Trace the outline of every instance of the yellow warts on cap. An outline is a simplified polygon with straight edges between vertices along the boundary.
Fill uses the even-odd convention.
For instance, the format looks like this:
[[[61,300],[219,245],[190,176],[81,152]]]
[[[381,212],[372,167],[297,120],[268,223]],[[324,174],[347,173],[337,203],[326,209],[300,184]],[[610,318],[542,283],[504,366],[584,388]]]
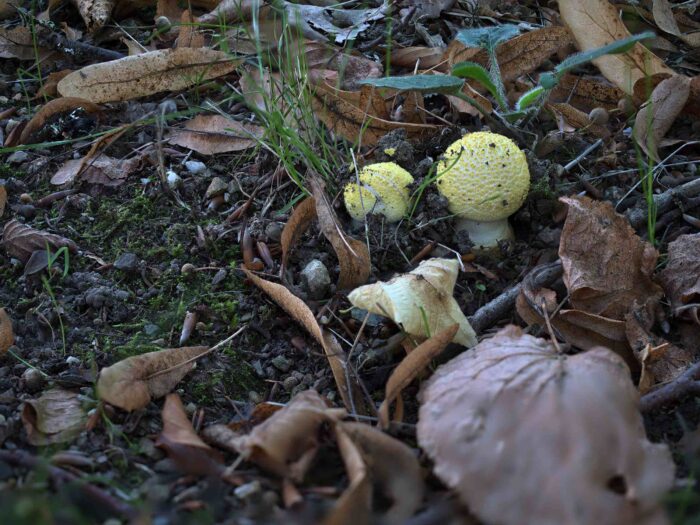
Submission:
[[[366,165],[359,173],[360,186],[355,183],[349,183],[344,190],[344,202],[349,213],[355,220],[362,220],[366,214],[371,213],[384,215],[389,222],[397,222],[407,214],[410,198],[409,187],[414,181],[413,177],[405,170],[396,164],[391,162]]]
[[[477,132],[466,135],[448,147],[443,158],[438,164],[438,178],[436,183],[440,193],[447,198],[449,210],[460,217],[477,221],[494,221],[507,218],[520,208],[526,198],[530,182],[530,175],[525,155],[512,140],[504,136],[488,132]]]
[[[394,156],[396,152],[396,148],[386,148],[383,150],[385,154],[391,157],[393,157]]]

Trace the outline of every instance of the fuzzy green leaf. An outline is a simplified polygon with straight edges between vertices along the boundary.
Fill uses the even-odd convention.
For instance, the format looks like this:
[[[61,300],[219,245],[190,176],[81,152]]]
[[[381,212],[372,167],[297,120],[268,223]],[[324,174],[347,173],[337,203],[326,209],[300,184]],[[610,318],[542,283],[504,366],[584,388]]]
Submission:
[[[456,35],[456,39],[468,47],[480,47],[488,49],[493,48],[501,42],[511,39],[519,34],[519,29],[517,25],[509,24],[503,24],[494,27],[474,28],[460,30]]]
[[[482,66],[473,62],[461,62],[452,67],[451,75],[456,77],[473,79],[482,84],[498,102],[502,107],[505,103],[495,83],[493,81],[489,72]]]
[[[447,75],[432,75],[420,74],[416,75],[365,79],[359,83],[371,85],[382,88],[388,88],[405,91],[417,91],[429,93],[453,93],[459,90],[464,83],[462,79]]]
[[[524,110],[537,102],[542,98],[546,91],[546,89],[542,86],[538,86],[523,94],[518,100],[516,104],[516,110],[520,111]]]

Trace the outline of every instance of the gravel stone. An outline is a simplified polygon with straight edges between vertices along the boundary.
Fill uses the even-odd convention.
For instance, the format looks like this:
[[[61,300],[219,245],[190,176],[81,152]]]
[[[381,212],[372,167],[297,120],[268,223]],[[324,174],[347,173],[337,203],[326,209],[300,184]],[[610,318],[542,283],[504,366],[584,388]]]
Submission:
[[[314,259],[307,264],[301,273],[302,281],[305,289],[308,294],[309,298],[316,300],[321,299],[326,295],[329,290],[331,282],[328,270],[321,261]]]
[[[127,272],[132,272],[137,269],[139,264],[139,260],[137,256],[133,253],[127,252],[120,255],[114,263],[114,268]]]
[[[284,356],[280,355],[274,357],[271,361],[272,365],[276,368],[282,372],[285,372],[289,371],[292,365],[292,361]]]
[[[9,164],[20,164],[28,160],[29,156],[27,152],[21,151],[16,151],[9,156],[5,161]]]
[[[185,162],[185,166],[188,171],[193,174],[198,174],[204,172],[206,169],[206,164],[200,161],[191,160]]]

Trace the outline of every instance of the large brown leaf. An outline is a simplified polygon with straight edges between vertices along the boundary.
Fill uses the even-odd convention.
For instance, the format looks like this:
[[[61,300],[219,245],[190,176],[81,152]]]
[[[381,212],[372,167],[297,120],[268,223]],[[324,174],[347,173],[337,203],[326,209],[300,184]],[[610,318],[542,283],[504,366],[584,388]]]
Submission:
[[[526,335],[517,327],[510,326],[437,369],[422,391],[417,432],[419,443],[434,461],[436,473],[483,522],[505,525],[575,523],[579,525],[610,523],[621,525],[664,523],[662,499],[673,483],[674,467],[667,446],[647,442],[638,408],[639,396],[629,377],[629,371],[618,356],[603,347],[571,356],[558,353],[551,343]]]
[[[565,74],[551,93],[549,100],[551,102],[566,102],[573,106],[577,109],[588,113],[593,109],[597,107],[601,107],[607,110],[612,110],[617,108],[618,102],[626,96],[625,92],[614,86],[602,80],[598,80],[594,78],[569,74]]]
[[[653,91],[648,104],[639,111],[635,119],[634,136],[640,147],[655,160],[659,162],[658,149],[661,141],[685,106],[690,94],[690,78],[680,75],[675,75],[660,82]]]
[[[22,407],[21,415],[27,435],[28,440],[32,445],[41,446],[72,441],[86,428],[87,414],[83,409],[80,397],[77,393],[60,388],[53,388],[44,393],[40,398],[27,401]]]
[[[648,243],[639,238],[625,217],[616,213],[610,203],[594,201],[586,197],[576,198],[562,197],[561,201],[568,205],[568,212],[560,240],[559,254],[562,261],[564,282],[570,293],[570,300],[575,309],[622,321],[635,301],[651,309],[661,297],[661,288],[650,279],[659,253]]]
[[[70,252],[76,253],[78,249],[76,244],[72,241],[64,237],[32,228],[21,223],[15,220],[10,220],[5,226],[3,230],[3,243],[8,254],[24,262],[28,261],[34,251],[41,250],[46,250],[47,244],[51,250],[56,250],[62,247],[67,247]]]
[[[169,393],[175,386],[194,366],[194,360],[209,349],[204,346],[167,349],[143,354],[127,358],[101,370],[97,385],[98,395],[103,401],[128,411],[144,408],[154,398],[159,398]]]
[[[618,9],[606,0],[559,0],[559,10],[563,20],[571,32],[579,48],[584,51],[604,46],[614,41],[631,36],[618,14]],[[593,61],[606,78],[627,94],[632,94],[635,83],[641,78],[659,73],[673,74],[672,70],[658,57],[645,48],[642,44],[637,43],[631,50],[623,54],[605,55]]]
[[[178,48],[145,52],[139,55],[125,57],[117,60],[90,65],[68,75],[58,83],[58,92],[65,97],[78,97],[97,103],[116,101],[123,101],[169,91],[179,91],[232,72],[243,60],[234,60],[225,53],[205,48]]]
[[[687,308],[687,304],[700,303],[700,233],[680,236],[668,245],[668,261],[666,267],[659,275],[659,279],[671,303],[674,315],[689,318],[698,318],[698,307]]]

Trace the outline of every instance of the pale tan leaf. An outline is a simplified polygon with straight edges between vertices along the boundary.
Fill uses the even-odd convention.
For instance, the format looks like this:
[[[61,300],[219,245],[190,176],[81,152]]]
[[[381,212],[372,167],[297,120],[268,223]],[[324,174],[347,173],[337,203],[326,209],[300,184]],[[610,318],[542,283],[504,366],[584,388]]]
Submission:
[[[593,123],[587,114],[566,103],[548,103],[545,107],[555,114],[555,117],[563,119],[566,124],[577,130],[589,133],[598,138],[608,138],[611,132],[604,126]]]
[[[576,523],[583,524],[615,523],[621,525],[664,523],[663,497],[673,484],[674,466],[668,447],[647,441],[639,409],[639,396],[630,378],[629,370],[618,356],[603,347],[574,355],[559,354],[551,343],[526,335],[518,327],[510,326],[439,368],[422,390],[417,433],[419,443],[435,463],[435,472],[483,522],[503,525]]]
[[[184,124],[184,129],[175,131],[168,141],[172,144],[188,148],[204,155],[211,155],[244,150],[255,146],[264,134],[264,128],[247,122],[242,123],[219,115],[199,115]]]
[[[679,27],[670,4],[667,0],[653,0],[652,10],[654,19],[659,28],[666,32],[678,37],[693,48],[700,47],[700,32],[682,33]]]
[[[606,0],[559,0],[559,10],[562,18],[572,33],[578,47],[584,52],[630,36],[629,32],[620,18],[616,7]],[[641,78],[659,73],[674,73],[662,60],[648,50],[638,42],[631,50],[623,54],[605,55],[593,61],[607,79],[628,94],[632,94],[635,83]]]
[[[109,20],[115,5],[115,0],[73,0],[89,32],[94,33],[103,27]]]
[[[405,48],[392,49],[391,62],[394,66],[418,70],[431,69],[447,59],[444,58],[445,49],[441,47],[410,46]]]
[[[569,291],[571,303],[576,309],[617,320],[623,320],[635,301],[652,309],[661,296],[661,288],[651,280],[659,253],[648,243],[639,238],[625,217],[615,213],[611,203],[594,201],[586,197],[576,198],[561,197],[561,201],[568,205],[568,212],[561,236],[559,253],[563,266],[563,280]]]
[[[316,205],[314,197],[308,197],[296,206],[286,223],[282,232],[280,241],[282,252],[280,275],[284,275],[290,253],[303,234],[310,226],[316,217]]]
[[[444,259],[434,258],[421,262],[416,269],[406,274],[399,275],[387,282],[379,282],[357,288],[348,295],[348,299],[355,306],[376,314],[389,317],[411,335],[426,337],[439,333],[455,324],[459,324],[459,330],[454,338],[454,342],[469,347],[476,345],[476,335],[453,296],[454,289],[458,273],[458,263],[456,259]]]
[[[26,431],[28,441],[35,446],[45,446],[51,444],[69,442],[76,438],[86,428],[87,414],[83,409],[81,399],[77,393],[60,388],[52,388],[43,394],[40,398],[25,402],[22,407],[21,417]]]
[[[378,411],[380,427],[387,429],[390,425],[390,407],[394,400],[400,396],[403,389],[411,383],[427,367],[431,360],[438,356],[453,339],[459,328],[459,324],[454,324],[422,343],[408,354],[393,371],[385,386],[385,398]]]
[[[347,409],[352,410],[353,404],[350,400],[349,386],[347,384],[345,372],[345,353],[333,335],[322,330],[313,313],[305,303],[293,294],[284,286],[262,279],[243,267],[244,273],[254,284],[268,295],[296,321],[306,329],[323,348],[330,366],[340,394]],[[364,412],[363,398],[357,394],[361,391],[354,382],[352,385],[355,408]]]
[[[204,47],[205,43],[204,35],[195,23],[195,20],[190,10],[186,10],[182,12],[180,20],[180,28],[176,45],[177,48],[187,47],[192,48],[199,48]]]
[[[138,168],[142,159],[141,155],[128,159],[118,159],[104,155],[98,155],[93,159],[87,158],[67,160],[52,177],[50,181],[52,185],[61,185],[72,184],[77,180],[86,182],[90,184],[97,184],[102,186],[115,187],[125,182],[126,178]]]
[[[221,470],[220,464],[224,461],[222,455],[201,440],[195,431],[186,413],[179,396],[175,394],[167,394],[162,410],[163,429],[157,440],[156,445],[166,450],[168,454],[183,472],[195,475],[215,474]]]
[[[0,357],[4,355],[14,343],[14,333],[11,319],[4,308],[0,308]]]
[[[415,454],[407,445],[375,428],[363,423],[343,422],[336,423],[358,448],[367,468],[367,473],[373,483],[380,491],[384,499],[391,502],[390,507],[381,513],[380,521],[389,525],[400,525],[406,522],[421,505],[425,489],[419,464]]]
[[[3,244],[8,254],[9,255],[25,262],[29,259],[34,251],[41,250],[46,250],[48,244],[50,249],[55,250],[65,246],[72,253],[77,253],[78,249],[76,244],[72,241],[64,237],[32,228],[23,224],[16,220],[11,220],[5,224],[3,231]]]
[[[319,177],[310,177],[310,184],[316,207],[316,213],[321,231],[332,246],[338,259],[340,268],[337,288],[341,290],[356,287],[366,282],[370,274],[371,265],[368,247],[364,242],[350,237],[341,229],[340,224],[333,210],[329,199],[325,192],[323,184]]]
[[[97,103],[129,100],[162,92],[183,90],[231,72],[241,63],[242,59],[231,59],[226,53],[204,48],[181,48],[152,51],[111,61],[90,65],[68,75],[58,83],[58,91],[63,96],[79,97]]]
[[[144,408],[154,398],[160,398],[169,393],[175,386],[194,366],[193,360],[197,358],[207,351],[209,347],[199,346],[167,349],[143,354],[127,358],[101,370],[97,385],[98,394],[101,400],[128,411]]]
[[[690,94],[690,78],[680,75],[675,75],[660,82],[655,88],[647,105],[640,110],[635,118],[634,137],[641,148],[655,160],[659,162],[658,149],[661,141],[685,106]]]
[[[682,235],[668,245],[668,259],[666,267],[659,275],[659,279],[671,304],[675,316],[692,319],[694,313],[686,305],[700,302],[700,233]]]
[[[82,108],[88,113],[97,113],[101,111],[100,106],[84,99],[72,97],[61,97],[53,100],[43,105],[40,110],[36,112],[32,118],[23,129],[19,139],[19,144],[27,144],[33,133],[43,128],[48,120],[55,115],[68,112],[78,108]]]

